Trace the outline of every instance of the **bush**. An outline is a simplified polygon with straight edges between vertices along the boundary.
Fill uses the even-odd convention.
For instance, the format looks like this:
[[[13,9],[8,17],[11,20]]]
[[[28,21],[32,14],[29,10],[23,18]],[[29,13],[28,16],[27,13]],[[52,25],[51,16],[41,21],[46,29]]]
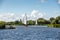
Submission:
[[[0,28],[5,28],[5,22],[1,21],[0,22]]]
[[[60,28],[60,24],[54,24],[53,26],[57,28]]]

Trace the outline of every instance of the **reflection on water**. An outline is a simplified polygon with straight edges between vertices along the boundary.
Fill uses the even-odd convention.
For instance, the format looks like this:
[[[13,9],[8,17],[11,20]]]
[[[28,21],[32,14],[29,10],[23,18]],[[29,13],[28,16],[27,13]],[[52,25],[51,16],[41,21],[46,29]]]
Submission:
[[[15,29],[8,29],[0,30],[0,40],[60,40],[60,28],[53,28],[41,27],[31,27],[29,26],[28,28],[22,27],[18,27]]]

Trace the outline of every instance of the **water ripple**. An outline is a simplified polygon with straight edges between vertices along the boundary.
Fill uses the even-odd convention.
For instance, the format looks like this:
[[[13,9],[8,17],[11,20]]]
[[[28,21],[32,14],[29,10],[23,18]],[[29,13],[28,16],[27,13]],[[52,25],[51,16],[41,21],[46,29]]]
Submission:
[[[49,28],[37,27],[30,27],[26,28],[22,27],[18,27],[15,29],[10,29],[0,30],[0,40],[60,40],[60,30],[59,32],[60,29],[56,28]]]

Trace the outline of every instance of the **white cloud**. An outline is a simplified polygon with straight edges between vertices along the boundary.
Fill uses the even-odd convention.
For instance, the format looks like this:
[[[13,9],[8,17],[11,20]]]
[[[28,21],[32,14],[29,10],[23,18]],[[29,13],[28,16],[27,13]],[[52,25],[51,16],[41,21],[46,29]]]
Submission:
[[[13,21],[17,20],[22,19],[22,22],[24,17],[25,17],[25,14],[19,15],[19,16],[13,13],[3,13],[5,14],[0,14],[0,20],[8,22],[9,21]],[[27,20],[36,20],[37,18],[41,18],[45,16],[45,13],[41,13],[37,10],[32,10],[31,14],[26,14],[27,18]]]
[[[14,21],[19,19],[19,17],[18,17],[13,13],[8,13],[4,14],[0,14],[0,20],[8,22],[9,21]]]
[[[22,14],[21,17],[24,17],[25,15],[26,14]]]
[[[33,10],[31,14],[31,16],[36,17],[36,14],[39,12],[37,10]]]
[[[40,13],[39,13],[37,17],[40,18],[44,16],[44,14]]]
[[[27,15],[30,17],[28,19],[32,20],[30,19],[35,20],[39,18],[43,18],[46,14],[44,13],[40,13],[38,10],[33,10],[31,13],[31,15]]]
[[[58,4],[60,4],[60,0],[58,0]]]
[[[31,14],[33,18],[34,16],[35,18],[38,17],[36,18],[42,17],[46,14],[44,13],[40,13],[39,11],[35,10],[33,10]]]

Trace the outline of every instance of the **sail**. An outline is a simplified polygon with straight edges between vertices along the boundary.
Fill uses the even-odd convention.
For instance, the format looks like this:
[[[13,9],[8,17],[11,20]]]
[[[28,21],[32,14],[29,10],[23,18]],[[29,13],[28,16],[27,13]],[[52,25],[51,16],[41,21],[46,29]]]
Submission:
[[[24,20],[24,24],[26,24],[27,20],[27,15],[25,13],[23,20]]]
[[[36,21],[36,26],[37,24],[37,19]]]

